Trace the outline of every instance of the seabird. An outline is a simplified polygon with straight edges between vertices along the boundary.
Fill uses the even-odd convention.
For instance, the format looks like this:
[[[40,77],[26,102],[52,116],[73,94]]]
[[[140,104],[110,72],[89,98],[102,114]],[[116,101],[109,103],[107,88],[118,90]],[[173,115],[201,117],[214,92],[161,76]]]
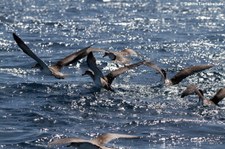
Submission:
[[[112,60],[117,63],[124,64],[129,64],[131,60],[126,56],[138,56],[139,54],[133,50],[131,49],[125,48],[127,49],[124,49],[120,51],[106,51],[103,57],[106,57],[107,56]]]
[[[219,89],[215,95],[210,99],[207,99],[205,98],[202,90],[197,88],[194,84],[189,85],[182,93],[181,96],[182,98],[189,95],[194,94],[194,93],[198,95],[199,99],[200,106],[201,105],[206,106],[215,105],[219,106],[218,104],[225,96],[225,88],[223,88]]]
[[[113,133],[108,133],[101,135],[91,140],[87,140],[78,138],[65,138],[53,140],[53,141],[49,143],[50,146],[54,145],[69,144],[68,147],[72,146],[77,148],[78,149],[113,149],[111,148],[105,147],[104,145],[111,141],[115,139],[123,138],[124,139],[131,139],[140,138],[140,137],[132,135],[121,134]]]
[[[87,63],[90,70],[88,70],[82,75],[89,75],[93,80],[96,86],[100,88],[102,87],[108,90],[114,91],[113,90],[111,86],[111,85],[114,79],[121,74],[129,70],[137,67],[143,64],[144,64],[145,61],[138,62],[130,65],[119,68],[111,72],[104,76],[101,70],[97,67],[96,60],[92,52],[90,52],[87,57]]]
[[[13,32],[13,37],[17,44],[22,50],[25,53],[36,61],[41,68],[44,73],[55,76],[56,78],[61,79],[65,78],[66,75],[60,72],[63,66],[66,66],[70,64],[74,63],[83,58],[90,52],[93,51],[103,51],[105,50],[94,48],[89,48],[93,45],[91,45],[80,50],[67,56],[61,60],[60,60],[55,64],[51,66],[47,66],[47,64],[43,61],[34,53],[31,50],[24,42],[23,40],[14,33]]]
[[[193,66],[185,68],[180,71],[174,76],[170,79],[168,78],[167,73],[166,71],[158,66],[152,62],[147,61],[146,60],[145,65],[154,69],[161,75],[163,79],[166,86],[175,85],[179,83],[184,79],[189,76],[193,74],[210,68],[214,66],[215,65],[210,64],[206,64],[202,65]]]

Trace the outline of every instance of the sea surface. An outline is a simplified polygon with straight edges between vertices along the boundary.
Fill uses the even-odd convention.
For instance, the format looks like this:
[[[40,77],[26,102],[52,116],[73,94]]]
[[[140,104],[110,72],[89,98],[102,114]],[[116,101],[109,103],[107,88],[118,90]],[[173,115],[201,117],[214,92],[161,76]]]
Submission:
[[[195,94],[184,98],[179,97],[188,84],[195,84],[204,91],[206,97],[211,98],[218,89],[225,87],[225,0],[82,0],[0,0],[0,149],[42,149],[49,148],[48,143],[57,138],[74,137],[89,139],[101,134],[110,132],[136,135],[142,137],[138,139],[120,139],[107,143],[108,147],[123,149],[172,149],[225,148],[225,100],[219,103],[220,107],[204,107],[197,105],[198,98]],[[167,71],[170,78],[183,68],[190,66],[202,64],[215,64],[213,68],[190,76],[177,85],[168,87],[164,86],[160,75],[150,68],[142,66],[137,69],[129,71],[115,79],[112,85],[116,92],[111,92],[104,89],[97,91],[90,77],[81,75],[87,68],[85,64],[86,57],[82,62],[64,68],[62,72],[70,75],[66,78],[61,80],[45,74],[38,69],[32,68],[36,62],[21,51],[11,36],[13,32],[19,35],[32,50],[44,61],[49,65],[53,64],[62,58],[80,49],[93,44],[93,47],[116,51],[126,48],[130,48],[138,52],[143,58],[132,58],[132,62],[136,62],[142,59],[150,60]],[[94,52],[96,59],[104,74],[117,67],[109,58],[103,57],[104,53]],[[66,148],[68,147],[59,145],[51,148]]]

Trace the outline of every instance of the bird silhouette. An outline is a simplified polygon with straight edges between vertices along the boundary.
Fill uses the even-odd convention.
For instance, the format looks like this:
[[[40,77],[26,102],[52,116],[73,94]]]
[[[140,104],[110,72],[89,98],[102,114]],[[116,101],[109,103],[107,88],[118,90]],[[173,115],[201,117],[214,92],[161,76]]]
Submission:
[[[165,85],[167,86],[179,84],[182,80],[189,76],[195,74],[193,73],[197,73],[210,68],[214,66],[215,65],[209,64],[200,65],[188,67],[183,69],[176,73],[175,77],[174,75],[171,79],[169,79],[166,71],[158,66],[152,62],[147,61],[146,60],[145,65],[152,68],[159,73],[162,77]]]
[[[78,138],[65,138],[53,140],[53,141],[49,143],[49,146],[55,145],[68,144],[70,144],[67,146],[72,146],[77,148],[78,149],[112,149],[114,148],[110,148],[103,146],[106,144],[111,141],[115,139],[123,138],[124,139],[131,139],[140,138],[139,136],[129,135],[123,134],[111,133],[108,133],[101,135],[91,140],[87,140]]]
[[[22,50],[25,53],[36,61],[42,70],[45,74],[52,75],[59,79],[62,79],[66,77],[64,76],[68,76],[60,72],[62,68],[63,67],[76,62],[88,55],[91,51],[103,51],[105,50],[95,48],[91,48],[92,45],[91,45],[73,53],[60,60],[53,65],[51,66],[47,66],[47,64],[38,57],[24,42],[21,38],[14,33],[13,32],[13,37],[17,44]]]
[[[112,71],[106,75],[103,75],[102,71],[97,67],[96,60],[92,52],[90,52],[87,57],[87,63],[90,70],[84,71],[86,72],[82,75],[89,75],[93,80],[95,84],[98,88],[104,88],[108,90],[114,91],[111,86],[112,83],[115,78],[121,74],[126,72],[127,71],[131,69],[133,69],[139,66],[144,64],[145,61],[141,61],[127,66],[121,67],[113,71]]]
[[[225,96],[225,88],[223,88],[219,89],[215,95],[210,99],[207,99],[205,98],[202,90],[197,88],[194,84],[192,84],[188,86],[187,87],[182,93],[181,96],[182,98],[189,95],[193,94],[197,94],[199,98],[199,101],[200,105],[207,106],[211,105],[215,105],[219,106],[218,104]]]
[[[120,51],[106,51],[104,55],[102,56],[104,57],[108,56],[110,59],[117,63],[124,64],[124,65],[129,64],[130,64],[131,60],[131,59],[127,57],[129,56],[137,56],[141,55],[139,54],[133,50],[131,49],[125,48],[127,49],[124,49]]]

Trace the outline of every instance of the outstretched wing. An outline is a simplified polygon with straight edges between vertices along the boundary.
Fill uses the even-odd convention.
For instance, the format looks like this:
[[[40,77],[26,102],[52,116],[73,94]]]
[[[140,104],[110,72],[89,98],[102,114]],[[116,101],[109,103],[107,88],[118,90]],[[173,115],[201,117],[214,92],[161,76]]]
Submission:
[[[101,135],[90,141],[92,142],[99,145],[104,145],[106,144],[112,140],[121,138],[128,139],[140,138],[139,136],[131,135],[122,134],[112,133],[108,133]]]
[[[125,72],[131,69],[133,69],[139,66],[144,64],[145,61],[140,61],[142,62],[139,62],[126,66],[119,68],[113,71],[112,71],[107,75],[106,76],[107,79],[109,84],[111,84],[116,77]]]
[[[90,52],[87,57],[87,63],[89,68],[93,71],[95,76],[98,76],[103,78],[104,76],[100,69],[97,67],[96,60],[92,52]]]
[[[153,69],[160,74],[163,79],[165,80],[167,76],[166,75],[166,71],[163,69],[162,69],[158,66],[152,62],[146,61],[144,64],[149,67]]]
[[[49,143],[48,145],[52,145],[63,144],[78,143],[85,143],[90,141],[78,138],[62,138],[60,139],[56,139]]]
[[[210,99],[213,103],[214,102],[217,106],[218,104],[225,96],[225,88],[221,88],[223,89],[219,89],[219,90],[214,96],[214,97]]]
[[[181,98],[182,98],[189,95],[193,94],[198,91],[198,88],[193,84],[189,84],[191,85],[188,85],[186,89],[181,93]]]
[[[50,147],[54,145],[57,145],[68,144],[67,147],[76,147],[74,148],[78,147],[90,149],[113,149],[111,148],[107,148],[109,147],[102,146],[98,144],[94,141],[91,141],[78,138],[65,138],[61,139],[58,139],[54,140],[47,145]]]
[[[175,83],[176,84],[177,84],[187,77],[195,73],[208,69],[214,66],[215,65],[209,64],[207,65],[203,65],[193,66],[183,69],[174,76],[171,80],[174,86]]]
[[[94,45],[92,44],[82,49],[67,56],[59,61],[54,65],[53,66],[53,67],[57,67],[59,71],[63,66],[66,66],[70,64],[75,63],[81,59],[88,55],[89,52],[96,51],[104,51],[104,50],[96,48],[89,48]]]
[[[23,40],[20,38],[14,33],[13,32],[13,37],[17,44],[22,50],[22,51],[32,58],[42,67],[44,72],[47,73],[51,74],[51,72],[47,65],[36,55],[31,51],[29,47],[25,44]]]
[[[132,49],[128,48],[126,48],[120,51],[120,53],[124,56],[133,55],[134,56],[138,56],[138,53]]]

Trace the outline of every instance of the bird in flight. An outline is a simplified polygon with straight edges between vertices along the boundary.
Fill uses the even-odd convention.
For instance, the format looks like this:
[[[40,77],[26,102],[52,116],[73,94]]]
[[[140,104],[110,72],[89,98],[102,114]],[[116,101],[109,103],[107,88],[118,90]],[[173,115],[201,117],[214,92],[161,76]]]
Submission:
[[[78,149],[112,149],[114,148],[109,148],[105,146],[104,145],[111,141],[115,139],[123,138],[124,139],[130,139],[141,138],[138,136],[123,134],[111,133],[107,133],[102,135],[96,137],[96,138],[89,140],[82,139],[78,138],[65,138],[53,140],[53,141],[49,143],[49,146],[55,145],[68,144],[69,144],[68,147],[73,146],[71,147],[76,147]]]
[[[24,42],[19,36],[14,33],[13,32],[13,37],[17,44],[22,50],[23,52],[35,60],[41,68],[44,73],[50,75],[52,75],[59,79],[64,79],[66,75],[60,72],[63,67],[73,63],[75,63],[81,59],[88,55],[88,53],[92,52],[93,51],[104,51],[104,50],[96,48],[91,48],[92,45],[91,45],[73,53],[60,60],[53,65],[51,66],[47,66],[47,64],[36,55]]]
[[[114,91],[111,86],[112,83],[115,78],[121,74],[126,72],[127,71],[131,69],[133,69],[139,66],[144,64],[145,61],[141,61],[133,64],[122,67],[119,68],[113,71],[112,71],[106,75],[103,75],[102,71],[97,67],[96,60],[92,52],[90,52],[87,57],[87,63],[90,70],[88,70],[82,75],[89,75],[93,80],[95,84],[98,88],[104,88],[108,90]]]
[[[181,96],[182,98],[189,95],[193,94],[197,94],[199,98],[199,101],[200,105],[206,106],[215,105],[219,106],[218,104],[225,96],[225,88],[222,88],[217,91],[217,92],[212,98],[208,99],[205,98],[202,90],[197,88],[194,84],[192,84],[188,86],[187,87],[182,93]]]
[[[124,65],[129,64],[131,60],[126,56],[137,56],[141,54],[139,54],[133,50],[131,49],[125,48],[127,49],[124,49],[120,51],[106,51],[104,55],[102,56],[104,57],[108,56],[110,59],[117,63],[124,64]]]
[[[166,71],[158,66],[152,62],[146,61],[145,64],[147,66],[154,69],[155,70],[159,73],[162,77],[165,85],[168,86],[179,84],[182,80],[189,76],[202,71],[210,68],[214,66],[215,65],[210,64],[198,65],[185,68],[176,73],[177,74],[170,79],[168,78],[167,73]]]

